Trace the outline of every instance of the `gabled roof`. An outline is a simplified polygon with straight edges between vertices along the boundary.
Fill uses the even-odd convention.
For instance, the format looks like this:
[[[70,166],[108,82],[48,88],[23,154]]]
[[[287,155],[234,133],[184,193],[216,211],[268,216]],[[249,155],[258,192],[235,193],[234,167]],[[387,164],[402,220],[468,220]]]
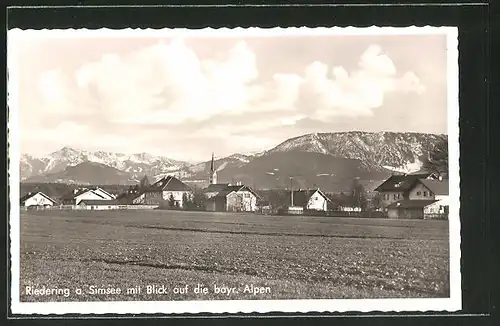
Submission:
[[[419,180],[422,184],[436,195],[448,195],[449,193],[449,183],[446,181],[433,180],[425,179],[419,179]]]
[[[93,187],[89,189],[93,191],[94,191],[94,192],[98,190],[99,190],[108,195],[108,196],[113,198],[114,197],[113,194],[110,193],[102,188],[98,187]]]
[[[74,190],[65,194],[65,195],[60,198],[63,200],[71,200],[80,195],[89,191],[91,191],[91,189],[85,188],[78,188],[80,189],[76,189],[76,193]]]
[[[152,186],[154,188],[158,188],[164,191],[191,191],[191,188],[181,181],[176,178],[172,176],[167,176],[162,178],[155,182]]]
[[[38,194],[39,194],[49,200],[53,202],[54,203],[56,203],[56,201],[48,196],[41,192],[28,192],[28,193],[21,197],[20,200],[21,204]]]
[[[220,197],[225,197],[231,193],[235,192],[244,191],[248,191],[258,198],[260,198],[260,197],[251,187],[244,185],[229,185],[224,189],[222,190],[215,196]]]
[[[227,183],[221,183],[217,184],[211,184],[206,188],[202,191],[206,193],[209,192],[218,192],[222,191],[228,187],[230,185]]]
[[[306,189],[302,190],[297,190],[293,191],[293,202],[294,206],[306,206],[311,196],[317,192],[328,201],[330,201],[330,199],[319,189]],[[288,205],[291,205],[291,192],[290,194],[287,198],[287,201]]]
[[[102,199],[102,200],[89,199],[85,199],[81,201],[80,201],[79,205],[84,204],[88,206],[108,205],[117,205],[121,204],[120,201],[115,199],[111,200]]]
[[[375,187],[375,191],[383,192],[386,191],[394,191],[398,192],[400,191],[404,192],[409,190],[418,179],[425,179],[430,175],[426,173],[427,174],[420,174],[398,175],[393,175],[376,188]]]
[[[98,189],[112,198],[114,198],[114,196],[105,190],[99,187],[94,187],[90,188],[83,188],[77,189],[76,193],[75,191],[68,192],[68,193],[61,197],[61,200],[72,200],[81,195],[86,193],[91,192],[105,200],[109,200],[108,199],[104,197],[95,190],[99,190]]]
[[[438,200],[403,200],[392,203],[386,207],[388,208],[423,208],[437,201]]]

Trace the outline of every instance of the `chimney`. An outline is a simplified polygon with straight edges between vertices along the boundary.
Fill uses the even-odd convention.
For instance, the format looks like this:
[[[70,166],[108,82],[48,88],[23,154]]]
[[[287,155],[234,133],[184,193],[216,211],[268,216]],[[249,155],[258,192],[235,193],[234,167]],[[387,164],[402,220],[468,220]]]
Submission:
[[[76,194],[78,191],[78,189],[74,189],[73,192],[73,194]]]
[[[442,175],[439,175],[438,180],[440,181],[444,180],[443,179]]]

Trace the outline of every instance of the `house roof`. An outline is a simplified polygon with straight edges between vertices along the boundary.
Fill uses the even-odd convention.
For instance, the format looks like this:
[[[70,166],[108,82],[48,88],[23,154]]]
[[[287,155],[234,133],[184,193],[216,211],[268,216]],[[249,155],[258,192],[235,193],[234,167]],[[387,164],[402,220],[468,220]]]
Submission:
[[[155,182],[152,186],[152,188],[158,188],[164,191],[191,191],[191,188],[181,181],[176,178],[172,176],[167,176],[162,178]]]
[[[423,179],[419,179],[420,182],[431,191],[436,195],[448,195],[449,193],[449,183],[446,181],[433,180]]]
[[[402,200],[393,203],[387,206],[387,208],[423,208],[437,201],[435,200]]]
[[[227,183],[221,183],[217,184],[211,184],[206,188],[202,191],[206,192],[204,193],[209,192],[219,192],[227,188],[230,185]]]
[[[116,199],[117,200],[122,203],[127,203],[131,202],[143,194],[143,192],[138,191],[136,192],[126,192],[119,195]]]
[[[89,199],[85,199],[81,201],[80,201],[79,205],[84,204],[88,206],[111,205],[117,205],[121,204],[119,200],[113,199],[115,200],[104,200],[106,199],[101,200]]]
[[[307,189],[303,190],[297,190],[293,191],[293,202],[294,206],[306,206],[311,196],[317,192],[322,196],[328,201],[330,201],[330,200],[321,190],[317,189]],[[291,206],[291,193],[287,198],[287,204]]]
[[[97,187],[93,187],[95,188],[81,188],[76,190],[78,191],[74,192],[74,191],[69,192],[60,198],[63,200],[71,200],[83,194],[88,192],[92,192],[96,195],[104,199],[107,199],[98,193],[94,191],[98,189],[99,189],[110,196],[110,197],[114,197],[110,193],[101,188]]]
[[[110,193],[102,188],[98,187],[93,187],[89,189],[93,191],[99,190],[111,197],[114,197],[113,194]]]
[[[251,187],[244,185],[228,185],[228,186],[219,192],[216,196],[217,197],[225,197],[231,193],[234,192],[244,191],[248,191],[255,195],[257,198],[261,198],[260,197]]]
[[[393,175],[390,177],[376,188],[375,187],[375,191],[383,192],[386,191],[405,191],[409,190],[418,179],[425,179],[430,175],[427,173],[424,174],[420,174],[398,175]]]
[[[48,196],[41,192],[28,192],[28,193],[21,197],[20,200],[21,204],[38,194],[39,194],[49,200],[53,202],[54,203],[56,203],[56,201]]]

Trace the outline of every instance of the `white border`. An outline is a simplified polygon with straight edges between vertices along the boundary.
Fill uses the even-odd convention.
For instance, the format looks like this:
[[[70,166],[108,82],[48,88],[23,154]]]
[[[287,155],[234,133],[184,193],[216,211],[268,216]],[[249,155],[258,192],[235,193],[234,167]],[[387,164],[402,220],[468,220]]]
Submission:
[[[254,36],[359,35],[447,35],[448,127],[450,184],[449,239],[450,251],[450,298],[436,299],[385,299],[283,300],[241,300],[219,301],[171,301],[167,303],[159,301],[93,302],[65,302],[33,303],[19,302],[20,261],[20,220],[19,191],[20,169],[18,164],[9,164],[9,172],[11,213],[10,218],[11,255],[12,259],[11,309],[13,314],[65,314],[69,313],[88,314],[115,314],[164,313],[168,314],[199,313],[266,313],[278,311],[288,313],[313,312],[338,312],[357,311],[361,312],[382,311],[456,311],[461,309],[460,237],[459,202],[460,195],[459,180],[459,130],[458,119],[459,115],[458,68],[458,29],[454,27],[409,27],[401,28],[372,26],[367,28],[346,27],[322,28],[276,28],[266,29],[254,28],[216,29],[208,28],[196,30],[180,29],[128,29],[118,30],[106,29],[28,30],[12,29],[8,31],[7,45],[11,44],[13,38],[44,37],[48,38],[103,37],[142,37],[201,36],[207,37]],[[16,56],[11,47],[7,46],[8,79],[8,105],[9,109],[8,134],[10,162],[20,162],[18,96],[17,72],[14,63]]]

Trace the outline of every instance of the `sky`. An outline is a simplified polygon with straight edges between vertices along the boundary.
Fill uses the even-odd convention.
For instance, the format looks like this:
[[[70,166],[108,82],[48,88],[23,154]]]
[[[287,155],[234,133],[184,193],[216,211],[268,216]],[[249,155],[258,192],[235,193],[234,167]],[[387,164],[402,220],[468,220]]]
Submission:
[[[288,138],[314,132],[335,132],[357,130],[374,132],[385,131],[447,133],[446,35],[315,35],[313,29],[310,35],[267,36],[238,34],[218,36],[216,31],[210,35],[150,35],[90,37],[50,37],[50,33],[9,38],[8,54],[16,59],[9,62],[8,70],[16,69],[16,80],[8,80],[17,86],[21,152],[36,156],[45,155],[66,146],[79,149],[129,153],[149,153],[187,161],[209,160],[213,151],[219,157],[237,153],[253,153],[272,148]]]

